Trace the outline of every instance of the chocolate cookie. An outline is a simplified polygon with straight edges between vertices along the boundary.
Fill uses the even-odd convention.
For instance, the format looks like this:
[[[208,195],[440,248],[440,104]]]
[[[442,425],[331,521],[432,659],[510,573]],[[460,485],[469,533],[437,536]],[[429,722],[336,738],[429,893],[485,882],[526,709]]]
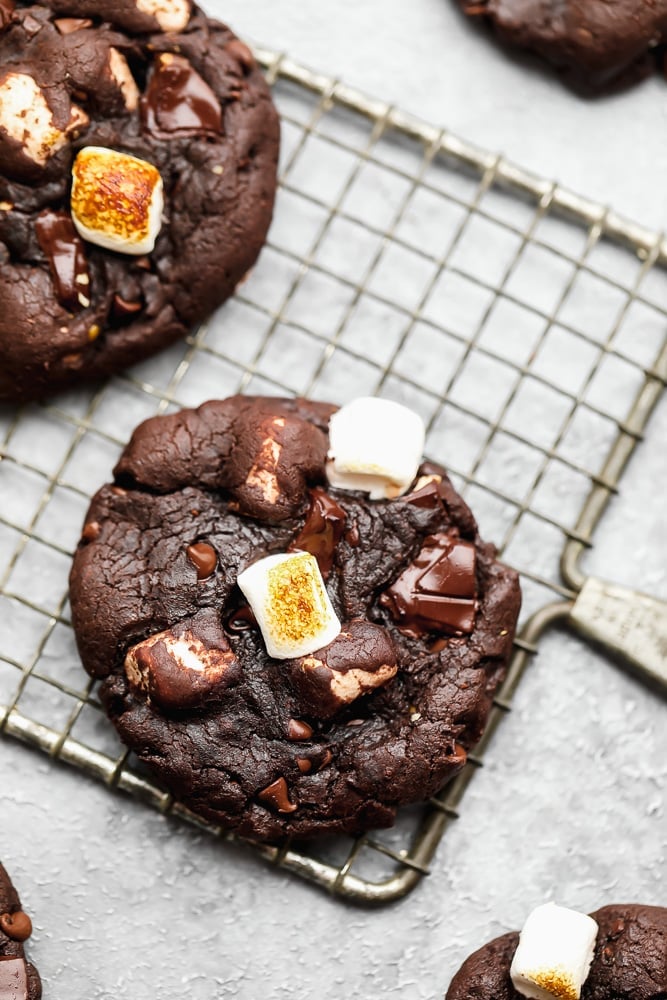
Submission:
[[[183,336],[228,297],[258,256],[270,223],[275,192],[280,128],[268,87],[249,49],[225,26],[207,18],[187,0],[124,0],[94,3],[83,0],[53,0],[39,4],[0,0],[0,400],[28,399],[81,379],[108,375],[151,354]]]
[[[621,904],[605,906],[590,915],[599,925],[591,966],[581,991],[581,1000],[663,1000],[667,995],[667,910],[663,907]],[[490,942],[469,957],[455,976],[446,995],[446,1000],[521,1000],[522,996],[514,987],[510,975],[510,968],[519,940],[519,933],[509,933]],[[553,996],[569,996],[564,991]]]
[[[421,461],[424,428],[415,414],[387,401],[365,400],[339,410],[325,403],[239,396],[147,421],[137,428],[115,469],[113,484],[102,487],[91,503],[71,573],[71,606],[78,646],[86,670],[100,681],[100,699],[122,738],[181,802],[211,821],[258,840],[363,830],[392,824],[399,805],[429,798],[460,770],[483,731],[493,696],[505,673],[520,602],[517,574],[496,561],[493,547],[481,541],[473,516],[440,467]],[[366,483],[362,454],[369,449],[373,467]],[[350,473],[344,461],[358,445]],[[342,487],[348,474],[355,476],[355,488]]]
[[[22,911],[19,896],[14,888],[4,867],[0,863],[0,998],[8,1000],[40,1000],[42,993],[41,981],[38,972],[24,957],[24,943],[32,934],[32,924],[29,916]]]
[[[563,72],[570,82],[580,88],[595,90],[638,81],[653,71],[667,39],[667,0],[644,3],[634,0],[489,0],[458,0],[467,15],[488,21],[502,41],[537,53]]]

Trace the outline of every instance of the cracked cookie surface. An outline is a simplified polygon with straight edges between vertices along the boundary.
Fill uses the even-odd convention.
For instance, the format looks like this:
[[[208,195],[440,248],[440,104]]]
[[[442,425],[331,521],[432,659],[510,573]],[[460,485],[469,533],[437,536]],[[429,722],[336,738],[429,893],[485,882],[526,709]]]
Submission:
[[[363,493],[331,487],[326,476],[329,419],[336,407],[304,400],[234,397],[147,421],[138,427],[115,469],[113,483],[103,487],[92,501],[70,577],[73,620],[83,665],[99,681],[102,703],[122,738],[182,803],[209,820],[262,841],[339,832],[354,833],[391,824],[400,805],[429,798],[459,771],[483,731],[495,690],[505,674],[520,602],[517,574],[495,560],[494,548],[481,540],[472,514],[439,467],[424,462],[409,493],[391,500],[370,501]],[[272,660],[236,580],[241,572],[264,556],[298,550],[315,555],[343,630],[325,650],[297,659]],[[439,605],[427,621],[414,615],[404,627],[397,597],[409,599],[406,571],[424,559],[424,578],[433,576],[434,551],[438,550],[437,582],[423,591]],[[443,566],[461,553],[464,571],[445,574],[455,581],[442,585]]]
[[[209,19],[187,0],[124,0],[120,3],[55,0],[39,5],[0,0],[0,400],[32,399],[79,380],[106,376],[146,357],[182,337],[226,299],[257,258],[272,218],[280,127],[267,85],[248,48],[225,26]],[[165,205],[162,225],[154,251],[141,257],[112,252],[79,237],[73,227],[70,209],[71,170],[76,154],[85,147],[107,147],[151,163],[163,176]]]

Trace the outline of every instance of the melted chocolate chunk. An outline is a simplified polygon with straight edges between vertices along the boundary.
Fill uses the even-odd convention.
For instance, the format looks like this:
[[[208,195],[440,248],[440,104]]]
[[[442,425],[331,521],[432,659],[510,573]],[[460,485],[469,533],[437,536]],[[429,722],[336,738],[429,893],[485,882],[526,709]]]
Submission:
[[[431,631],[444,632],[451,635],[469,634],[473,631],[476,607],[476,555],[474,545],[444,533],[440,533],[426,538],[419,554],[380,598],[380,603],[390,611],[400,628],[419,635]]]
[[[151,76],[148,88],[142,102],[142,114],[145,127],[152,133],[189,133],[206,132],[218,135],[222,133],[222,109],[217,97],[209,86],[185,58],[168,52],[160,56]]]
[[[29,1000],[27,970],[25,959],[8,956],[0,956],[0,1000]]]
[[[283,814],[287,814],[296,811],[297,805],[291,802],[289,798],[289,791],[285,778],[281,777],[261,791],[258,796],[261,801]]]
[[[70,215],[66,212],[46,210],[40,214],[35,223],[36,233],[40,247],[47,257],[59,302],[70,311],[78,311],[90,305],[90,275],[84,245],[75,229]]]
[[[289,547],[289,551],[306,551],[314,556],[325,579],[331,573],[335,550],[345,530],[346,513],[322,488],[315,488],[310,491],[311,504],[303,528]]]
[[[243,632],[257,627],[257,621],[253,611],[249,605],[243,605],[231,614],[228,619],[226,625],[229,631],[234,632]]]
[[[207,543],[201,542],[187,547],[186,552],[189,560],[195,566],[199,580],[206,579],[212,575],[217,565],[217,554],[214,548]]]

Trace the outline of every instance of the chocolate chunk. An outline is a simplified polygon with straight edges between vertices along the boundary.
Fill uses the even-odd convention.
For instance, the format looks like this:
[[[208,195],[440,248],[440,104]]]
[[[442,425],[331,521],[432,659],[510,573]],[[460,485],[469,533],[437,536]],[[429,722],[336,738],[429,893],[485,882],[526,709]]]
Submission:
[[[134,301],[128,301],[116,293],[114,296],[112,306],[112,314],[113,318],[122,322],[130,320],[143,310],[144,304],[142,300]]]
[[[297,810],[298,806],[290,801],[288,787],[285,778],[281,777],[261,791],[258,795],[259,799],[282,814],[288,814]]]
[[[290,662],[290,680],[303,711],[316,718],[327,719],[363,695],[387,684],[396,674],[398,667],[395,647],[387,631],[379,625],[360,620],[346,623],[338,637],[324,649]]]
[[[476,608],[476,553],[474,545],[449,534],[440,533],[426,538],[418,556],[399,576],[380,598],[380,603],[389,610],[400,628],[419,635],[429,631],[444,632],[451,635],[470,634],[474,628]]]
[[[0,956],[0,1000],[29,1000],[26,959],[9,956]]]
[[[226,624],[227,628],[232,632],[243,632],[249,629],[258,627],[257,621],[252,609],[249,605],[243,605],[234,611],[228,618]]]
[[[305,758],[297,758],[296,761],[298,767],[301,773],[307,773],[311,771],[312,767],[312,763],[309,759]]]
[[[200,542],[187,547],[186,552],[191,563],[195,566],[199,580],[206,579],[212,575],[215,570],[217,563],[217,555],[214,548],[206,542]]]
[[[82,540],[85,542],[90,542],[94,541],[99,537],[101,529],[99,522],[95,521],[91,521],[86,524],[82,532]]]
[[[310,507],[303,527],[289,547],[289,551],[307,551],[316,558],[322,574],[326,580],[331,571],[336,548],[345,531],[346,513],[322,488],[316,488],[310,491]]]
[[[71,312],[76,312],[91,305],[91,282],[84,244],[75,229],[70,215],[63,211],[49,211],[41,213],[36,219],[35,226],[39,244],[47,258],[59,302]]]
[[[141,104],[143,121],[146,128],[152,133],[173,133],[190,134],[199,132],[222,134],[222,111],[220,103],[214,92],[186,59],[171,53],[165,53],[159,56],[150,78],[149,85]]]

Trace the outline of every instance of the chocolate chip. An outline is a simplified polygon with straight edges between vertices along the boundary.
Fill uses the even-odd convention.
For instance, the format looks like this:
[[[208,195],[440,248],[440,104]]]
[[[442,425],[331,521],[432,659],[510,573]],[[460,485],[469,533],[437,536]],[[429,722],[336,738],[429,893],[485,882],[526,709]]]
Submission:
[[[92,27],[93,23],[92,19],[86,18],[67,17],[65,18],[56,18],[53,22],[61,35],[68,35],[82,29],[86,29]]]
[[[301,773],[307,773],[311,771],[312,767],[312,763],[309,759],[305,758],[297,758],[296,761],[298,767]]]
[[[112,314],[113,318],[121,322],[131,318],[141,311],[143,307],[143,301],[128,301],[122,298],[119,294],[115,294],[112,303]]]
[[[10,939],[20,942],[27,940],[32,935],[32,923],[30,917],[22,911],[17,911],[13,913],[5,913],[0,916],[0,928]]]
[[[258,796],[260,800],[275,809],[280,813],[285,814],[291,813],[297,810],[298,806],[290,801],[288,787],[285,778],[281,777],[261,791]]]
[[[209,544],[204,542],[200,542],[187,547],[186,552],[189,559],[196,569],[198,581],[209,578],[215,570],[217,563],[217,554],[214,548]]]
[[[92,521],[85,524],[81,538],[86,542],[90,542],[94,541],[99,537],[101,530],[100,524],[96,521]]]
[[[290,718],[288,726],[288,738],[293,741],[298,741],[307,740],[311,738],[313,734],[313,728],[305,722]]]

